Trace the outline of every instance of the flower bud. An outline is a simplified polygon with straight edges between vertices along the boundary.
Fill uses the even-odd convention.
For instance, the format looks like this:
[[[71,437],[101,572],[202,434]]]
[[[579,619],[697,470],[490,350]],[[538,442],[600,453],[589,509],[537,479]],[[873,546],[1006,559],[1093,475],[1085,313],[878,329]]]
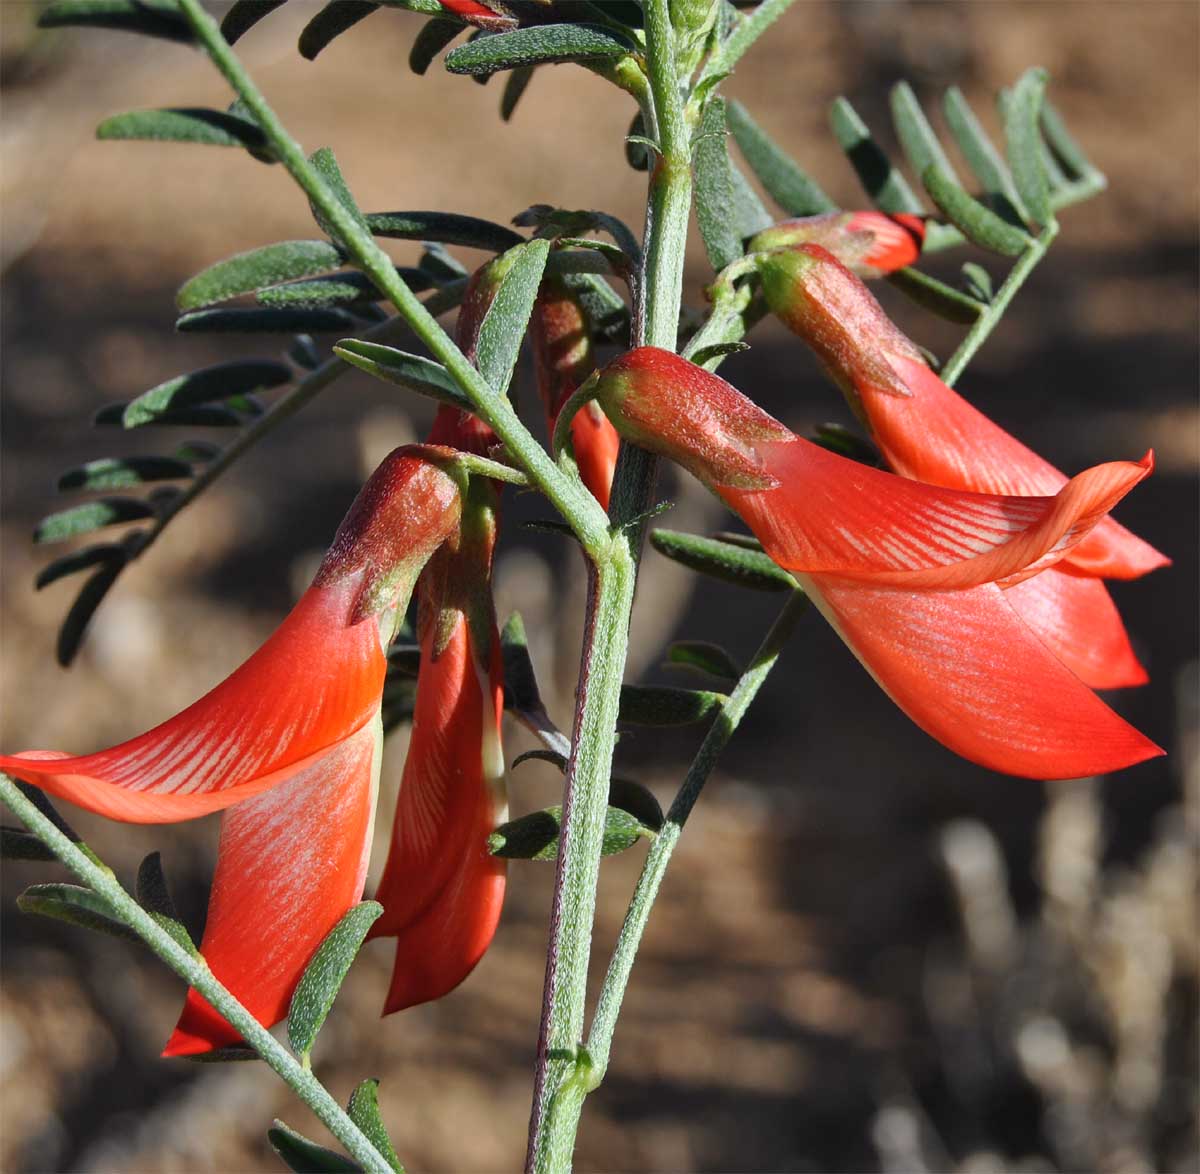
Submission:
[[[925,233],[924,223],[918,216],[907,214],[890,215],[873,211],[835,212],[784,221],[756,235],[749,243],[750,252],[762,252],[793,247],[802,244],[816,244],[826,249],[853,272],[863,278],[877,277],[914,263],[920,255]]]
[[[480,3],[475,0],[440,0],[442,8],[478,28],[493,32],[504,31],[516,27],[519,22],[506,5],[492,1],[487,4]]]
[[[764,441],[791,441],[794,434],[721,378],[669,351],[642,346],[616,359],[603,370],[597,382],[595,396],[621,435],[644,448],[672,459],[709,485],[743,489],[768,489],[779,483],[766,469],[756,445]]]

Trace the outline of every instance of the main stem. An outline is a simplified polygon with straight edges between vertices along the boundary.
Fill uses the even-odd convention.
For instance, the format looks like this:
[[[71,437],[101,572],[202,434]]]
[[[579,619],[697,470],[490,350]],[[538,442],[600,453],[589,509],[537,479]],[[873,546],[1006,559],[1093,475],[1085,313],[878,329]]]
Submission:
[[[0,798],[33,834],[53,851],[60,861],[85,884],[106,899],[115,916],[136,932],[155,954],[208,1001],[314,1113],[364,1169],[374,1174],[393,1174],[390,1166],[311,1071],[302,1066],[241,1004],[214,976],[201,955],[187,951],[124,890],[110,870],[92,860],[29,801],[6,775],[0,774]]]
[[[637,520],[652,503],[656,461],[646,452],[625,445],[614,484],[613,515],[620,526],[607,559],[597,560],[591,587],[572,754],[567,772],[526,1170],[540,1174],[556,1174],[570,1169],[581,1102],[591,1085],[591,1063],[582,1044],[589,958],[603,828],[632,601],[644,524]],[[646,55],[660,155],[650,177],[634,343],[676,349],[691,192],[690,149],[667,0],[648,0],[646,7]]]

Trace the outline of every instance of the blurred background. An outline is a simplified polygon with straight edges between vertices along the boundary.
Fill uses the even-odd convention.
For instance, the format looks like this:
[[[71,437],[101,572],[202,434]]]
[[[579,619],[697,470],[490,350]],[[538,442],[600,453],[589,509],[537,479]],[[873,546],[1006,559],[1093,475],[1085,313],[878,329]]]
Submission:
[[[930,106],[954,83],[982,110],[1031,63],[1050,69],[1052,98],[1111,185],[1106,195],[1062,214],[1063,235],[959,386],[977,405],[1068,471],[1155,447],[1159,470],[1120,507],[1119,518],[1174,557],[1174,568],[1113,589],[1153,681],[1112,704],[1171,753],[1116,777],[1047,785],[992,776],[955,758],[906,722],[815,615],[807,620],[727,753],[680,845],[639,956],[606,1083],[587,1105],[576,1165],[582,1171],[1192,1171],[1196,1170],[1197,838],[1200,834],[1196,667],[1198,7],[1188,2],[938,4],[801,0],[727,85],[844,206],[863,198],[825,123],[830,101],[844,92],[887,144],[886,88],[906,76]],[[298,594],[365,473],[391,446],[424,432],[427,405],[363,377],[343,379],[204,494],[117,583],[70,671],[54,664],[54,634],[80,580],[33,592],[32,523],[63,504],[52,491],[60,471],[97,456],[162,450],[162,439],[91,430],[95,409],[204,364],[273,350],[240,338],[174,335],[173,293],[191,273],[238,250],[315,233],[305,203],[282,171],[215,148],[93,141],[99,119],[132,108],[229,102],[206,60],[185,48],[112,33],[38,33],[36,4],[3,3],[3,193],[3,746],[84,751],[128,737],[175,712],[229,672],[269,633]],[[138,947],[16,913],[14,896],[55,867],[5,864],[0,1002],[0,1169],[16,1171],[248,1171],[280,1169],[264,1138],[273,1115],[324,1141],[323,1130],[261,1064],[205,1065],[156,1058],[182,1003],[181,983]],[[239,48],[269,98],[308,150],[331,144],[364,210],[447,208],[504,222],[533,202],[607,210],[640,228],[644,180],[623,161],[630,103],[576,67],[540,70],[510,124],[498,122],[499,91],[434,69],[417,79],[405,63],[420,17],[383,9],[307,63],[294,43],[314,4],[295,0],[248,33]],[[339,1097],[373,1075],[397,1149],[411,1171],[512,1171],[523,1157],[552,868],[516,862],[497,942],[471,978],[446,1000],[378,1021],[392,958],[384,941],[364,950],[320,1039],[316,1070]],[[553,714],[566,724],[578,653],[579,561],[563,541],[508,525],[497,570],[499,610],[522,609]],[[776,600],[693,578],[651,553],[638,598],[632,674],[687,683],[660,666],[670,639],[716,639],[747,657],[771,620]],[[77,829],[128,883],[143,855],[160,849],[182,914],[200,933],[217,820],[171,828],[119,827],[71,810]],[[766,323],[722,372],[797,430],[847,415],[800,343]],[[668,801],[699,737],[686,731],[625,736],[618,765]],[[641,861],[640,848],[605,862],[594,957],[605,963]],[[881,297],[918,342],[945,356],[959,333],[884,290]],[[727,522],[715,500],[680,481],[666,525],[703,530]],[[554,802],[557,773],[531,762],[509,777],[515,813]],[[389,743],[379,830],[378,869],[405,746],[403,729]],[[511,523],[546,514],[528,494],[508,506]],[[709,275],[698,249],[688,270],[691,302]],[[531,744],[514,726],[509,759]],[[932,267],[952,276],[965,252]]]

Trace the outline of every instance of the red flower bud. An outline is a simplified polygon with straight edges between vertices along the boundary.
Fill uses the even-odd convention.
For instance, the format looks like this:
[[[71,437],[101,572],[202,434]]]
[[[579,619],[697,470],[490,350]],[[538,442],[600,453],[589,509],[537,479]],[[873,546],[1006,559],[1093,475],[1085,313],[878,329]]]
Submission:
[[[908,214],[888,214],[872,211],[835,212],[784,221],[756,235],[749,243],[750,252],[763,252],[794,247],[803,244],[813,244],[823,247],[854,272],[864,278],[877,277],[912,264],[918,259],[924,241],[925,226],[920,217]]]
[[[475,0],[439,0],[443,9],[459,17],[468,23],[488,31],[503,31],[516,27],[518,22],[504,4],[493,2],[486,5]]]
[[[589,325],[579,299],[559,277],[549,277],[544,280],[535,305],[531,325],[538,389],[546,414],[548,430],[553,436],[558,414],[562,406],[594,370],[594,358]],[[603,508],[607,510],[619,447],[619,437],[610,422],[593,402],[577,412],[571,424],[571,434],[575,459],[583,482]]]

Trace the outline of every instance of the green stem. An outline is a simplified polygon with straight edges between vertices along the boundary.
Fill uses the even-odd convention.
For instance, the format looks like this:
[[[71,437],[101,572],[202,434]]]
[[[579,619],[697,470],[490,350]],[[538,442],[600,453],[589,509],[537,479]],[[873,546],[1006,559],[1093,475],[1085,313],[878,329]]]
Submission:
[[[1012,300],[1028,276],[1041,260],[1058,233],[1058,226],[1053,222],[1028,246],[1015,263],[985,311],[972,326],[940,373],[941,380],[952,387],[971,359],[983,344],[1002,318]]]
[[[126,892],[109,869],[93,861],[28,800],[8,776],[0,774],[0,797],[33,835],[46,844],[73,874],[106,900],[113,914],[136,933],[152,952],[208,1001],[314,1113],[346,1149],[370,1174],[393,1174],[389,1165],[316,1077],[298,1062],[240,1003],[214,976],[201,956],[186,950]]]
[[[586,1045],[592,1069],[589,1090],[599,1085],[607,1067],[613,1034],[634,961],[660,885],[683,828],[717,760],[730,741],[741,720],[766,679],[807,606],[806,596],[798,590],[786,603],[704,739],[667,814],[665,822],[649,850],[606,974]]]
[[[282,124],[223,37],[215,20],[204,11],[199,0],[179,0],[180,7],[215,65],[248,108],[282,164],[336,232],[337,238],[362,270],[390,300],[434,357],[442,362],[470,400],[478,415],[492,428],[513,457],[570,524],[587,551],[594,556],[604,550],[608,542],[607,517],[581,483],[564,475],[520,420],[507,397],[497,395],[395,271],[395,265],[370,234],[343,205]]]
[[[591,570],[589,608],[571,754],[566,774],[538,1056],[526,1168],[544,1174],[569,1170],[576,1130],[559,1128],[562,1117],[555,1104],[560,1096],[570,1096],[588,1062],[579,1050],[583,1035],[588,966],[609,783],[636,570],[626,539],[614,540],[611,555]]]

